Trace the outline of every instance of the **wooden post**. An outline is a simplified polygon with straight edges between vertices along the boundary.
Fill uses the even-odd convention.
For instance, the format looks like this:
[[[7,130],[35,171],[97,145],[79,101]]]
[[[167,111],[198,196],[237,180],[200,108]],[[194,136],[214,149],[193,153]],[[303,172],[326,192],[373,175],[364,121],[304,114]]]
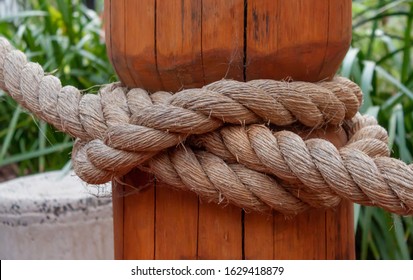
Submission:
[[[351,0],[293,0],[287,1],[275,0],[167,0],[105,0],[106,38],[110,58],[121,80],[130,87],[142,87],[151,91],[161,90],[174,91],[184,88],[198,87],[210,82],[224,78],[243,80],[262,78],[319,81],[333,77],[348,49],[351,38]],[[234,206],[223,207],[203,202],[193,193],[175,190],[151,176],[134,170],[123,178],[124,185],[113,181],[113,193],[116,259],[354,259],[353,207],[351,203],[345,201],[335,210],[310,210],[290,220],[286,220],[283,215],[275,213],[271,216],[245,212]],[[324,137],[337,140],[342,136],[331,133]],[[140,189],[147,187],[138,193],[127,185]]]

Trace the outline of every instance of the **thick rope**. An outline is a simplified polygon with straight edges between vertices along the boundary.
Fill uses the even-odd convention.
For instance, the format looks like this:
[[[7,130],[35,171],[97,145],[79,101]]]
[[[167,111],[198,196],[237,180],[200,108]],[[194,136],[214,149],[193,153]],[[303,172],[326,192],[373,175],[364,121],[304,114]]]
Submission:
[[[342,198],[365,205],[376,205],[392,212],[404,215],[411,214],[413,207],[413,167],[388,157],[387,133],[374,119],[360,116],[357,112],[363,95],[357,85],[344,78],[336,78],[332,81],[314,84],[301,82],[281,82],[269,80],[256,80],[245,83],[227,80],[222,80],[198,89],[183,90],[173,95],[165,92],[148,93],[141,89],[127,89],[118,84],[107,85],[96,95],[88,94],[82,95],[78,89],[69,86],[63,87],[56,77],[46,75],[38,64],[28,62],[24,54],[13,49],[7,40],[0,38],[0,87],[9,93],[19,104],[56,128],[77,138],[72,155],[75,171],[84,181],[94,184],[103,183],[126,174],[134,168],[139,167],[155,174],[157,178],[175,187],[190,189],[206,200],[218,203],[232,203],[244,208],[259,211],[274,209],[287,215],[294,215],[311,207],[333,207],[338,205]],[[306,140],[286,128],[301,132],[327,126],[345,130],[349,140],[345,147],[337,148],[330,142],[318,138]]]

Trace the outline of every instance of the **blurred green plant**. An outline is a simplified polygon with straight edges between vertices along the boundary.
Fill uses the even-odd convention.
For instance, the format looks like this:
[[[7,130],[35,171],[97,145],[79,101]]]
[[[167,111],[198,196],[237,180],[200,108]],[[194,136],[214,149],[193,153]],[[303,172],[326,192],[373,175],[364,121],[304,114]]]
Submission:
[[[413,89],[412,49],[413,0],[353,0],[353,38],[352,47],[349,51],[342,65],[341,75],[351,78],[361,86],[364,94],[364,103],[360,112],[372,115],[378,119],[379,123],[389,131],[389,146],[394,156],[399,158],[408,163],[412,163],[413,133]],[[413,219],[390,214],[378,208],[356,206],[357,252],[358,258],[365,259],[411,259],[413,255]]]
[[[61,79],[63,85],[72,85],[82,89],[88,89],[93,86],[107,83],[115,78],[112,68],[107,58],[100,16],[96,11],[88,9],[80,0],[27,0],[22,11],[0,19],[0,34],[9,39],[16,48],[23,50],[31,61],[37,62],[44,67],[45,71],[52,73]],[[72,144],[72,138],[60,133],[45,123],[37,120],[27,113],[9,97],[1,91],[0,96],[0,168],[7,166],[15,166],[14,171],[20,175],[60,168],[67,163]]]

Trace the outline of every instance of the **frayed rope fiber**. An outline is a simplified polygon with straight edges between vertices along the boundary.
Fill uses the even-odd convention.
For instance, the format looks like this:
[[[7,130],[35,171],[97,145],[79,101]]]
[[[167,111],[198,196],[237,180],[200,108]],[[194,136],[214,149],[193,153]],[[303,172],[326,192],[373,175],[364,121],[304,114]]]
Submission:
[[[188,189],[198,194],[201,198],[218,203],[232,203],[245,209],[263,212],[273,209],[289,216],[297,214],[311,207],[326,208],[336,207],[343,198],[364,205],[376,205],[396,214],[409,215],[413,210],[413,166],[389,157],[387,145],[388,134],[372,117],[364,117],[357,113],[362,101],[362,93],[358,86],[346,79],[338,77],[331,81],[315,83],[256,80],[244,83],[230,80],[221,80],[198,89],[187,89],[174,94],[163,92],[149,93],[142,89],[127,89],[117,83],[104,86],[97,95],[80,93],[78,89],[70,86],[62,87],[60,80],[54,76],[46,75],[39,64],[29,62],[23,53],[14,49],[6,39],[0,38],[0,87],[10,94],[18,103],[41,119],[53,125],[58,129],[76,138],[72,156],[74,168],[79,177],[91,184],[100,184],[122,176],[137,167],[152,173],[159,179],[177,188]],[[344,130],[349,140],[344,147],[338,148],[328,141],[319,138],[304,140],[298,135],[327,126],[338,132]]]

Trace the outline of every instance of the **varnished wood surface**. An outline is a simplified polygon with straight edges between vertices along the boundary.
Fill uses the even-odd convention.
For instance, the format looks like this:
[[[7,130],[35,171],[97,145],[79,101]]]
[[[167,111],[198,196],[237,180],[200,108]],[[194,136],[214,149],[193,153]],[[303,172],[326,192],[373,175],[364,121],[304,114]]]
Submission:
[[[244,57],[243,53],[244,39],[244,0],[230,0],[226,1],[216,0],[203,0],[202,5],[202,64],[204,68],[205,83],[209,83],[224,78],[243,80],[243,62]],[[200,201],[199,208],[198,259],[242,259],[242,210],[238,208],[229,205],[225,207]]]
[[[243,245],[242,222],[242,210],[234,206],[229,205],[225,207],[219,205],[204,203],[200,205],[199,217],[198,246],[198,259],[207,259],[205,260],[222,259],[239,260],[243,258]]]
[[[125,50],[126,66],[129,71],[134,83],[135,84],[139,84],[144,88],[150,88],[160,84],[160,80],[159,73],[157,69],[156,54],[155,27],[156,23],[154,17],[155,11],[155,0],[125,0],[125,7],[126,11],[124,20],[125,24],[125,35],[124,39],[125,43]]]
[[[127,17],[126,13],[126,2],[123,0],[119,1],[107,0],[105,3],[105,9],[109,9],[105,14],[107,17],[105,21],[107,31],[111,31],[106,36],[106,42],[108,46],[109,57],[112,62],[114,69],[124,83],[128,85],[132,85],[136,83],[131,75],[130,67],[129,69],[128,64],[128,55],[126,55],[126,25],[125,18]]]
[[[328,77],[332,78],[341,63],[347,52],[347,49],[342,46],[350,46],[352,35],[352,1],[336,1],[333,6],[329,1],[329,6],[328,39],[323,65],[319,77],[321,79]]]
[[[210,83],[223,78],[239,80],[243,80],[244,48],[244,0],[203,0],[202,5],[202,52],[203,64],[205,71],[205,83]]]
[[[318,76],[324,64],[324,58],[329,38],[329,16],[335,16],[336,11],[329,9],[329,5],[337,5],[338,1],[323,0],[311,1],[305,0],[271,1],[249,0],[248,5],[247,34],[247,79],[265,78],[302,80],[309,81],[317,81],[327,78]],[[335,72],[337,65],[329,64],[325,71]]]
[[[331,77],[336,71],[348,48],[351,36],[351,1],[319,0],[201,0],[105,0],[105,25],[108,53],[117,73],[126,85],[143,87],[151,91],[159,90],[176,91],[183,88],[198,87],[210,82],[224,78],[243,80],[266,78],[317,81]],[[344,201],[338,209],[328,211],[313,209],[290,220],[279,214],[267,215],[246,212],[234,206],[223,206],[200,202],[194,194],[174,190],[137,170],[123,178],[123,183],[114,182],[115,258],[120,259],[354,259],[354,242],[352,205]],[[130,186],[140,189],[148,187],[140,192],[131,191]]]
[[[355,259],[355,244],[354,221],[354,208],[353,204],[347,201],[343,201],[338,209],[333,209],[326,211],[326,255],[326,259],[333,259],[338,260],[342,259],[349,260]]]
[[[155,247],[155,259],[160,259],[164,260],[173,259],[197,259],[198,217],[198,197],[193,193],[185,191],[172,189],[163,183],[157,182],[156,191],[156,202]]]
[[[225,206],[205,203],[201,203],[202,207],[198,210],[194,204],[193,194],[173,190],[165,186],[158,186],[156,199],[156,208],[154,201],[154,193],[155,189],[153,177],[136,171],[125,178],[125,182],[133,183],[135,187],[139,187],[151,185],[147,190],[137,193],[116,184],[114,196],[115,255],[116,259],[226,259],[247,259],[251,260],[280,259],[355,259],[354,246],[353,204],[343,201],[337,209],[327,210],[312,209],[293,218],[286,218],[280,214],[266,215],[255,213],[246,213],[243,218],[242,210],[234,206]]]
[[[124,210],[124,194],[123,196],[124,190],[123,185],[118,184],[115,182],[112,183],[112,197],[113,213],[114,247],[114,259],[124,259],[124,220],[125,213]],[[131,174],[128,174],[128,179],[133,178]]]
[[[115,259],[155,259],[155,195],[154,180],[153,176],[138,171],[134,171],[123,178],[122,182],[113,181],[113,196],[115,249]]]
[[[326,259],[326,228],[325,211],[322,210],[313,209],[304,213],[303,213],[292,219],[285,219],[284,215],[274,214],[274,259]]]
[[[345,200],[336,210],[311,209],[294,217],[285,218],[281,213],[266,214],[246,213],[241,209],[230,205],[217,205],[200,201],[196,195],[190,192],[173,189],[162,182],[155,182],[154,177],[135,170],[123,178],[123,182],[114,182],[114,201],[115,251],[117,259],[275,259],[355,259],[355,247],[354,237],[353,205]],[[328,139],[339,148],[347,142],[347,136],[332,129],[320,129],[304,136],[306,140],[315,136]]]
[[[223,1],[215,0],[170,0],[166,1],[154,0],[106,0],[106,22],[108,54],[120,79],[129,87],[143,87],[151,91],[160,90],[175,91],[185,88],[198,87],[215,80],[225,78],[240,80],[264,78],[318,81],[330,78],[335,74],[350,44],[351,38],[351,0],[338,1],[334,0],[234,0]],[[240,75],[240,70],[247,75]]]
[[[274,258],[274,222],[273,215],[265,215],[257,213],[246,213],[244,221],[244,248],[245,254],[244,258],[248,260],[262,260],[268,259],[270,260]]]
[[[156,47],[157,61],[157,67],[161,78],[163,89],[174,92],[184,88],[188,84],[198,87],[204,85],[204,76],[202,64],[202,1],[185,0],[173,1],[156,1],[156,31],[155,31],[157,43]]]

